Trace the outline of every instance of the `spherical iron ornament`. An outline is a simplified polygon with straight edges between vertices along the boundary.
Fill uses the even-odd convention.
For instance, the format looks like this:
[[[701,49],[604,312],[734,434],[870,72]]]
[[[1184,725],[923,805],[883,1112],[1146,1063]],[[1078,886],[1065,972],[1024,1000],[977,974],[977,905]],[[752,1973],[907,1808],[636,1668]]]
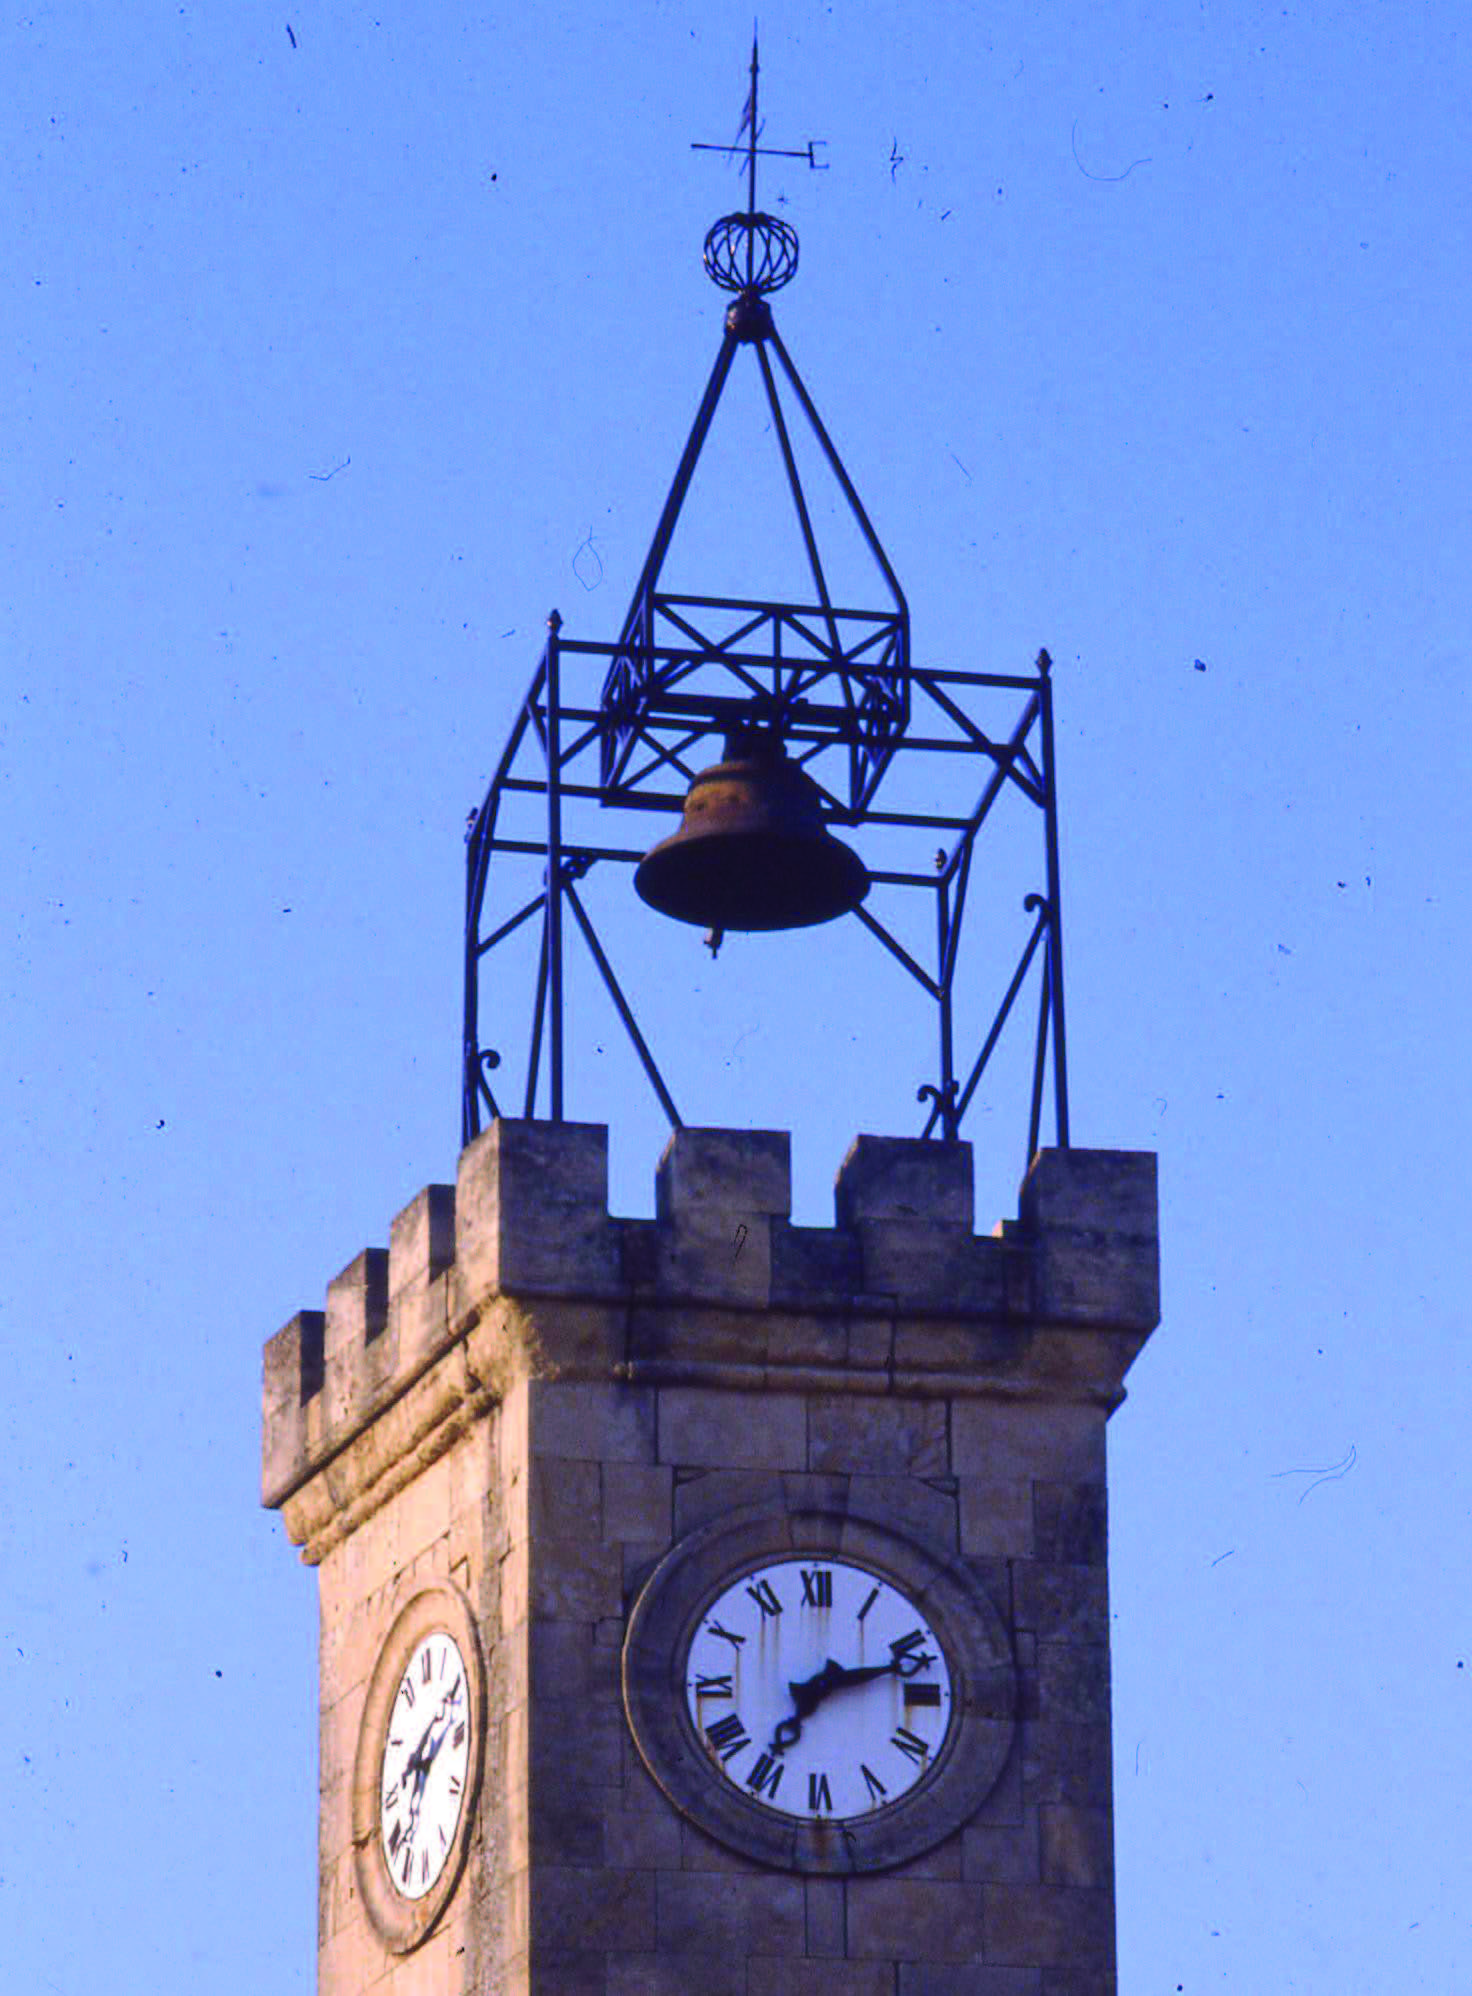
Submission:
[[[764,213],[734,213],[721,218],[706,235],[702,260],[707,274],[716,285],[731,292],[771,293],[785,286],[797,273],[799,254],[797,231],[783,220]]]

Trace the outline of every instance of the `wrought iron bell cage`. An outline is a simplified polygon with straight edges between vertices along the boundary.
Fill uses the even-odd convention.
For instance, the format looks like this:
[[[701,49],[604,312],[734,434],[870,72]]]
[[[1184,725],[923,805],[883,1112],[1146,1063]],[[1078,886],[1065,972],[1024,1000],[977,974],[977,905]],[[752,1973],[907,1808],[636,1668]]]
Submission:
[[[610,641],[566,634],[557,612],[467,840],[461,1140],[498,1114],[503,1054],[489,1045],[489,959],[529,923],[539,933],[518,1113],[565,1118],[566,948],[585,948],[670,1126],[683,1119],[578,885],[594,867],[635,868],[646,849],[607,842],[609,811],[666,827],[716,745],[735,730],[767,729],[819,789],[828,826],[859,834],[874,894],[849,914],[903,969],[936,1013],[935,1063],[917,1086],[922,1135],[954,1139],[1028,983],[1036,999],[1025,1155],[1035,1155],[1049,1120],[1054,1143],[1069,1144],[1057,804],[1050,658],[1041,651],[1030,673],[1007,674],[917,665],[911,655],[909,607],[880,541],[774,322],[766,299],[796,271],[796,232],[755,210],[756,52],[745,118],[748,212],[722,218],[707,236],[706,265],[715,282],[733,293],[719,350],[619,635]],[[807,602],[674,593],[659,586],[666,556],[723,388],[743,348],[754,358],[813,584]],[[991,1023],[966,1066],[957,1065],[955,997],[978,842],[1003,797],[1022,799],[1040,832],[1015,944],[998,979]],[[875,609],[833,601],[791,435],[804,422],[871,556],[887,602]],[[897,934],[887,912],[914,895],[932,897],[934,947],[928,963]],[[907,809],[898,774],[926,757],[924,794],[939,799],[935,809]]]

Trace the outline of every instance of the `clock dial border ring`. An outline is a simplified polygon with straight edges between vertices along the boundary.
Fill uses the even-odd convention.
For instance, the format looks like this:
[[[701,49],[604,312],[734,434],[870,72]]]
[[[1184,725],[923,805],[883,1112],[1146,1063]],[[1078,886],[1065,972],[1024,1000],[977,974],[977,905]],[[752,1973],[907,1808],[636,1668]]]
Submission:
[[[355,1865],[359,1891],[374,1930],[393,1953],[406,1955],[430,1935],[458,1885],[475,1828],[487,1723],[485,1671],[477,1621],[469,1601],[453,1583],[438,1581],[418,1588],[398,1611],[381,1643],[369,1681],[354,1757],[351,1809]],[[385,1739],[404,1672],[422,1640],[439,1632],[452,1637],[465,1669],[469,1710],[470,1748],[462,1801],[450,1854],[433,1886],[419,1899],[408,1899],[396,1890],[382,1847],[380,1788]]]
[[[934,1847],[973,1816],[1001,1774],[1015,1734],[1016,1676],[1012,1644],[1005,1626],[973,1572],[949,1549],[906,1526],[857,1511],[763,1506],[717,1520],[676,1543],[646,1582],[629,1617],[623,1656],[625,1715],[644,1764],[665,1795],[696,1826],[758,1862],[805,1873],[847,1873],[891,1868]],[[891,1805],[866,1815],[838,1820],[785,1817],[746,1799],[716,1768],[686,1713],[686,1665],[691,1638],[714,1598],[742,1574],[778,1560],[825,1554],[867,1568],[888,1579],[914,1603],[942,1645],[952,1680],[952,1718],[944,1744],[927,1775]]]

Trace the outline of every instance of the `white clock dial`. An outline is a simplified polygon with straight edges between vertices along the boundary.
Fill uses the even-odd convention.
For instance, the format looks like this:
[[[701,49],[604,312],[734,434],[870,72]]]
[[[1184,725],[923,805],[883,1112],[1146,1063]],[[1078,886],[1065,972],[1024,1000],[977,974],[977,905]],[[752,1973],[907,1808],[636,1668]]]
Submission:
[[[452,1854],[465,1796],[472,1751],[470,1701],[464,1659],[453,1637],[441,1629],[423,1637],[413,1651],[392,1700],[383,1751],[379,1788],[380,1834],[383,1858],[396,1891],[405,1899],[418,1900],[433,1889]]]
[[[744,1797],[780,1814],[804,1820],[854,1818],[889,1808],[925,1778],[945,1743],[952,1716],[952,1675],[936,1633],[903,1589],[867,1565],[817,1554],[775,1559],[741,1574],[710,1599],[688,1644],[685,1684],[686,1712],[713,1765]]]

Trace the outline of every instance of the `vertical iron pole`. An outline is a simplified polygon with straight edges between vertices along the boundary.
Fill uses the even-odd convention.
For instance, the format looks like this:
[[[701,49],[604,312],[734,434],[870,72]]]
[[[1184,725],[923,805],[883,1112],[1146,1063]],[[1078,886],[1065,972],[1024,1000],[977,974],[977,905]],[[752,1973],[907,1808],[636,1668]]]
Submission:
[[[559,633],[563,622],[554,609],[548,618],[547,671],[547,715],[546,738],[548,815],[546,892],[548,968],[550,1008],[550,1069],[551,1121],[563,1121],[563,994],[561,928],[562,886]]]
[[[461,1148],[467,1146],[480,1132],[479,1076],[479,1009],[478,986],[479,962],[477,925],[478,903],[478,878],[482,872],[480,851],[483,810],[477,817],[467,849],[467,880],[464,931],[464,998],[462,1020],[462,1091]]]
[[[1062,949],[1061,896],[1054,734],[1049,655],[1045,648],[1039,652],[1037,662],[1040,683],[1042,738],[1045,780],[1045,827],[1049,921],[1047,942],[1048,990],[1052,1026],[1056,1137],[1059,1148],[1069,1148],[1066,1051]]]
[[[943,1140],[953,1141],[959,1136],[959,1126],[954,1069],[951,928],[949,882],[943,878],[937,886],[937,936],[938,950],[937,979],[939,986],[940,1114]]]
[[[1024,1171],[1029,1170],[1038,1153],[1041,1134],[1042,1107],[1047,1059],[1051,985],[1051,960],[1045,950],[1043,961],[1037,1034],[1035,1045],[1034,1068],[1030,1105],[1028,1144]]]

